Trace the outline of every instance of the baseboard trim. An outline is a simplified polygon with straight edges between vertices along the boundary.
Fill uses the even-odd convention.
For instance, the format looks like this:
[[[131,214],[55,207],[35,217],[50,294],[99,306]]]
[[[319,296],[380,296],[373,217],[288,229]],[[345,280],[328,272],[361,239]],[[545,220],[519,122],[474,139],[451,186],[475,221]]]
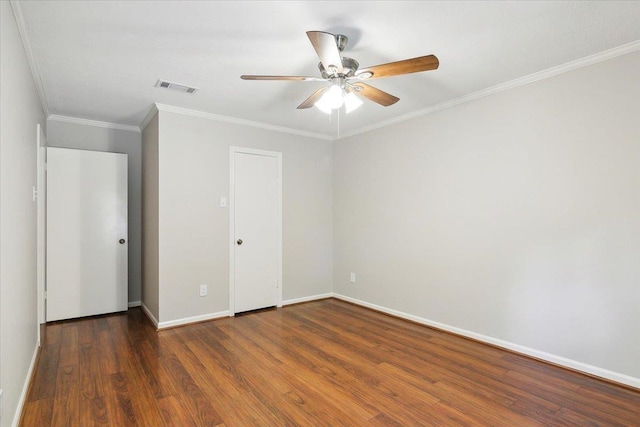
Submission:
[[[157,329],[160,330],[180,326],[211,320],[224,317],[229,317],[230,313],[229,310],[219,312],[185,318],[162,322],[157,323]]]
[[[640,379],[594,366],[513,343],[488,336],[452,326],[420,317],[339,294],[333,293],[334,298],[410,321],[484,343],[530,357],[591,376],[635,389],[640,389]]]
[[[141,308],[144,313],[147,317],[152,323],[157,330],[158,328],[158,321],[148,308],[142,301],[141,303]]]
[[[36,345],[29,368],[26,376],[25,383],[22,390],[16,409],[12,423],[12,427],[17,427],[20,423],[27,395],[30,388],[35,370],[36,365],[39,358],[41,346]]]
[[[140,306],[145,314],[149,319],[157,330],[166,329],[196,323],[207,321],[230,316],[230,311],[228,310],[180,319],[163,322],[159,322],[143,302],[134,301],[129,303],[129,307],[133,307]],[[326,293],[311,296],[286,300],[282,302],[282,306],[290,305],[330,298],[335,295],[332,293]]]
[[[332,293],[327,293],[323,294],[319,294],[306,297],[296,298],[282,301],[282,306],[286,306],[291,305],[303,303],[318,300],[325,299],[333,297],[335,295]]]

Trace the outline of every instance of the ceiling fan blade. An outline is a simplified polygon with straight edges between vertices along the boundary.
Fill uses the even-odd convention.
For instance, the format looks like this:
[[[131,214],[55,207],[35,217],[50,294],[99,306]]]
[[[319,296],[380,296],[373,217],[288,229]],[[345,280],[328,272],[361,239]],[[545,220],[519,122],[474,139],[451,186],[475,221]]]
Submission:
[[[439,61],[437,57],[433,55],[428,55],[420,57],[369,67],[357,71],[356,78],[364,73],[371,73],[371,77],[366,77],[367,80],[371,79],[387,77],[431,70],[437,69],[439,65]]]
[[[321,97],[328,88],[324,87],[325,88],[321,88],[316,91],[309,97],[298,106],[297,109],[304,109],[311,108]]]
[[[308,31],[307,34],[325,70],[329,71],[334,66],[338,74],[343,72],[342,61],[340,56],[340,52],[337,46],[335,35],[329,33],[318,31]]]
[[[369,85],[362,83],[355,83],[351,85],[352,91],[366,98],[383,106],[389,106],[394,104],[400,99],[392,95]]]
[[[240,75],[241,79],[246,80],[274,80],[297,81],[329,81],[329,79],[320,78],[316,77],[304,76],[283,76],[261,75]]]

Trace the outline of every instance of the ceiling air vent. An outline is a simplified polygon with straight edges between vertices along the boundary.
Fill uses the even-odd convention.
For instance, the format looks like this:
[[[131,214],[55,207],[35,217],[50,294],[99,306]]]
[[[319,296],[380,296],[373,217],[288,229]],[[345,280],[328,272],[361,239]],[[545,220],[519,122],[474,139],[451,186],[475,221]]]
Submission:
[[[163,80],[158,80],[154,87],[164,88],[192,94],[196,92],[199,88],[189,86],[182,84],[167,81]]]

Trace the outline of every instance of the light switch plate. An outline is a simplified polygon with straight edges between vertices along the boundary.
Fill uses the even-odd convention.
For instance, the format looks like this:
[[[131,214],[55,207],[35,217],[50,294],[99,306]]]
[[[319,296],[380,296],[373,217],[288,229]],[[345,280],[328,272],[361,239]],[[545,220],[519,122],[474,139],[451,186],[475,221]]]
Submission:
[[[219,207],[222,208],[226,208],[227,206],[227,197],[223,196],[221,196],[220,199]]]

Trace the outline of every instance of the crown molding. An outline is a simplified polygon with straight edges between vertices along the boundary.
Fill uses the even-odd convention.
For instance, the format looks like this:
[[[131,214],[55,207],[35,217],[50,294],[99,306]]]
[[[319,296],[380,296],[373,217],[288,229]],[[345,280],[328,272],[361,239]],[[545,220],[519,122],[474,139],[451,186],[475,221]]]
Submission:
[[[284,127],[257,122],[209,113],[161,104],[156,103],[155,106],[158,111],[168,112],[222,122],[246,126],[284,133],[292,134],[312,138],[331,141],[336,139],[324,134],[309,132],[291,128]]]
[[[400,116],[352,131],[343,134],[336,138],[338,140],[372,131],[415,118],[427,115],[462,104],[492,95],[507,90],[522,86],[568,72],[600,62],[620,56],[640,50],[640,40],[627,44],[592,55],[516,79],[503,83],[433,106]]]
[[[144,129],[145,129],[148,124],[158,112],[157,104],[153,104],[150,108],[147,114],[141,123],[140,122],[139,129],[141,133]]]
[[[66,116],[56,115],[48,115],[47,120],[69,123],[81,125],[91,126],[104,128],[121,130],[125,131],[134,132],[140,133],[140,128],[136,126],[126,125],[120,124],[86,119]]]
[[[20,3],[18,0],[11,0],[11,5],[27,59],[32,75],[37,92],[39,96],[45,117],[50,115],[48,100],[37,62],[33,53],[32,48],[27,33],[26,26]]]
[[[161,104],[155,104],[139,126],[124,125],[56,115],[51,115],[47,96],[39,68],[28,37],[20,1],[12,0],[10,2],[29,65],[45,116],[52,120],[127,131],[141,132],[158,111],[164,111],[228,123],[235,124],[306,137],[330,141],[336,141],[382,128],[415,118],[427,115],[488,96],[507,90],[545,79],[603,61],[640,50],[640,40],[636,41],[529,75],[490,87],[455,99],[354,130],[342,133],[337,136],[333,136],[226,116],[209,113]]]

